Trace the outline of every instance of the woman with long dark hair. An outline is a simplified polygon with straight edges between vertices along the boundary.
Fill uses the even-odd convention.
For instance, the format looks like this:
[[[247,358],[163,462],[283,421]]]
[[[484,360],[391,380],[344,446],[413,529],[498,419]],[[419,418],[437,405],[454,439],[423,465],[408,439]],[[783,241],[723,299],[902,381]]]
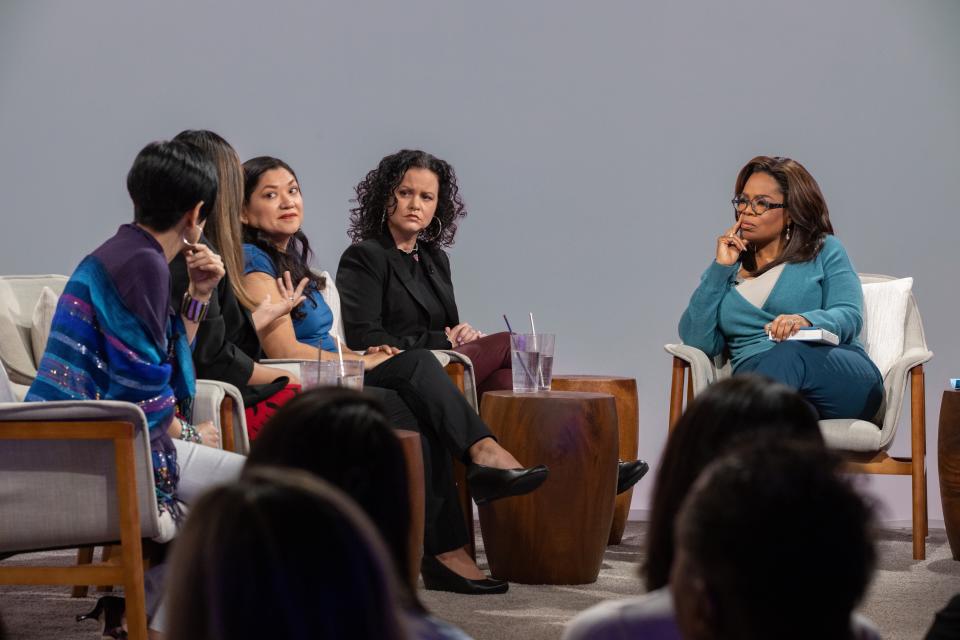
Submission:
[[[861,283],[841,243],[835,236],[824,196],[814,178],[801,164],[789,158],[759,156],[746,163],[737,176],[733,200],[735,223],[717,239],[714,261],[704,273],[680,321],[679,332],[684,343],[703,350],[710,357],[728,350],[734,373],[758,372],[799,390],[817,410],[821,419],[844,418],[872,419],[880,407],[883,393],[882,376],[857,339],[863,324]],[[838,336],[838,345],[789,339],[808,326],[824,329]]]
[[[170,638],[198,640],[284,638],[290,640],[339,639],[344,638],[402,640],[409,637],[396,604],[396,581],[391,570],[389,557],[369,520],[342,491],[302,470],[262,468],[246,472],[240,481],[205,494],[196,505],[174,550],[170,579]]]
[[[410,566],[410,498],[407,477],[408,471],[400,442],[384,415],[382,406],[367,394],[344,388],[319,388],[306,391],[286,404],[270,419],[252,448],[244,473],[268,466],[294,468],[308,471],[342,490],[355,501],[374,524],[385,543],[393,562],[400,605],[409,624],[412,636],[426,640],[441,638],[452,640],[468,638],[462,631],[430,615],[405,578]]]

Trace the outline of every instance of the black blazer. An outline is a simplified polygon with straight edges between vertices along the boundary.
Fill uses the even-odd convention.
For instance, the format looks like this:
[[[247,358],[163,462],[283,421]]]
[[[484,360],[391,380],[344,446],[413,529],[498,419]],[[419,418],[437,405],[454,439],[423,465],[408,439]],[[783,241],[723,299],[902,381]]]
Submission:
[[[348,247],[341,257],[336,278],[336,285],[340,293],[342,316],[347,343],[351,349],[364,349],[370,346],[387,344],[404,349],[418,348],[449,349],[451,345],[443,330],[429,330],[429,318],[424,301],[418,296],[412,283],[408,267],[390,235],[366,240]],[[452,327],[459,323],[451,276],[449,260],[445,252],[421,244],[419,254],[425,273],[433,285],[446,314],[446,326]]]

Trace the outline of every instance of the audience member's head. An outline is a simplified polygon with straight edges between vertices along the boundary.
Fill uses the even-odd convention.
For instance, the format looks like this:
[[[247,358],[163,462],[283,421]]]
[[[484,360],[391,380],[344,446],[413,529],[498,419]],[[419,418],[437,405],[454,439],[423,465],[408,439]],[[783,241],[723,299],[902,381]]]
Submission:
[[[743,374],[711,385],[692,402],[677,423],[668,440],[659,466],[653,491],[646,559],[640,571],[648,590],[659,589],[668,583],[673,556],[674,520],[681,503],[701,471],[712,461],[742,441],[755,438],[762,433],[805,439],[823,446],[816,412],[796,391],[761,376]]]
[[[218,189],[217,171],[213,163],[204,152],[191,144],[181,141],[152,142],[144,147],[136,157],[127,177],[127,188],[134,205],[134,221],[156,232],[163,232],[173,228],[200,204],[198,222],[203,222],[214,207]]]
[[[670,582],[679,627],[686,640],[761,640],[766,638],[848,640],[852,637],[851,615],[865,593],[875,565],[876,553],[872,537],[872,511],[841,472],[840,460],[820,446],[808,442],[764,436],[711,464],[694,484],[677,517],[675,557]]]
[[[271,417],[254,442],[245,469],[254,470],[264,465],[295,468],[311,472],[342,490],[360,506],[378,529],[391,554],[400,584],[406,586],[409,567],[409,541],[410,515],[406,465],[400,442],[382,414],[379,403],[366,395],[349,389],[317,388],[302,393],[285,404]],[[409,589],[404,589],[405,594],[416,604],[415,597]]]
[[[244,176],[239,156],[232,146],[217,133],[207,130],[185,130],[176,135],[174,140],[189,143],[206,153],[215,165],[218,178],[218,191],[215,205],[204,227],[204,234],[222,258],[234,292],[243,305],[253,309],[256,305],[242,287],[243,265],[242,235],[240,217],[244,193]]]
[[[196,502],[175,545],[169,587],[170,637],[209,640],[228,638],[232,640],[377,638],[399,639],[406,637],[395,603],[395,589],[387,555],[370,522],[341,491],[303,471],[262,468],[247,472],[239,482],[211,490]]]

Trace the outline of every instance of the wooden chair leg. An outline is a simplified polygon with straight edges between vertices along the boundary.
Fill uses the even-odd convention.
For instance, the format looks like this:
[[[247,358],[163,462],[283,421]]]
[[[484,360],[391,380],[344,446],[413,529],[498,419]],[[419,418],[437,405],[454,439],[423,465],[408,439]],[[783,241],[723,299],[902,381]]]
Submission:
[[[923,366],[919,365],[911,370],[911,428],[912,486],[913,508],[912,512],[913,522],[913,557],[916,561],[925,559],[925,540],[928,532],[927,511],[927,498],[925,456],[926,441],[925,418],[925,387]]]
[[[675,424],[680,417],[683,411],[684,399],[684,385],[686,370],[690,365],[681,358],[675,357],[673,359],[670,397],[669,420],[669,429],[672,430]]]
[[[95,547],[91,545],[87,546],[79,547],[77,551],[77,566],[92,564]],[[71,597],[76,598],[82,598],[87,596],[89,591],[89,585],[74,585],[71,592]]]
[[[133,444],[133,435],[132,431],[123,438],[113,441],[116,464],[117,495],[119,511],[121,543],[119,551],[123,569],[124,591],[128,636],[130,640],[147,640],[147,628],[144,575],[143,545],[140,536],[140,522],[136,488],[135,464]]]
[[[220,421],[223,451],[236,452],[233,417],[234,407],[234,402],[231,397],[225,396],[220,407]]]

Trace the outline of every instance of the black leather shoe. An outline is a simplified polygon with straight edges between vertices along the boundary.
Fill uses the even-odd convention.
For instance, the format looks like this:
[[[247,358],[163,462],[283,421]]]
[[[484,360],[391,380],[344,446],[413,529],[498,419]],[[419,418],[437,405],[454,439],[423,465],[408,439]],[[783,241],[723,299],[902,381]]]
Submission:
[[[617,494],[619,495],[632,487],[649,471],[649,464],[641,459],[636,461],[618,461],[618,467]]]
[[[426,590],[442,591],[470,595],[502,594],[508,591],[510,584],[506,581],[489,578],[481,580],[474,580],[463,577],[447,567],[434,556],[424,555],[421,565],[421,574]]]
[[[534,467],[515,469],[501,469],[472,463],[468,466],[467,478],[472,496],[477,505],[483,505],[491,501],[511,496],[518,496],[531,492],[540,486],[546,479],[549,471],[545,465],[538,465]]]

